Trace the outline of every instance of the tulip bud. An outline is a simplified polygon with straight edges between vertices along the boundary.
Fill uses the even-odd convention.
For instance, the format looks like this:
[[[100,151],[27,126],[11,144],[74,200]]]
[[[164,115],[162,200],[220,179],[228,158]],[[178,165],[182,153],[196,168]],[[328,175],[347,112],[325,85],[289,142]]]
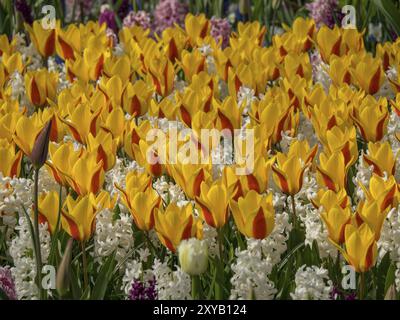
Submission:
[[[37,137],[31,152],[30,159],[33,165],[37,168],[38,168],[42,167],[47,159],[49,142],[51,130],[52,122],[50,119],[41,131]]]
[[[207,270],[208,264],[208,248],[206,242],[195,238],[190,238],[190,239],[182,241],[178,249],[179,253],[179,259],[180,265],[183,271],[192,276],[199,275],[203,273]]]
[[[57,272],[56,283],[56,288],[60,296],[61,296],[65,295],[68,291],[69,287],[70,269],[71,258],[72,254],[73,240],[71,237],[68,241],[65,251],[60,264]]]

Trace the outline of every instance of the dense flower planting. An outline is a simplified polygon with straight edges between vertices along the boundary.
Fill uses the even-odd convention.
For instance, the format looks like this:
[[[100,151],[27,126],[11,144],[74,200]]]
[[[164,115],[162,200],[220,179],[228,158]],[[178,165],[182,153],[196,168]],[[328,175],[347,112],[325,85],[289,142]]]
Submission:
[[[378,44],[371,50],[367,50],[362,31],[337,27],[329,15],[329,23],[300,17],[265,41],[267,28],[258,22],[240,22],[233,31],[228,20],[190,14],[186,5],[162,0],[154,19],[164,21],[155,27],[145,11],[127,13],[119,29],[114,12],[104,7],[99,21],[65,25],[57,21],[55,29],[45,29],[39,20],[24,24],[25,31],[0,38],[0,297],[11,299],[329,299],[398,299],[400,289],[400,75],[400,40]],[[206,161],[185,161],[179,157],[170,157],[173,143],[209,156]],[[225,137],[211,141],[201,135],[203,129],[214,129],[227,135],[235,133],[233,144],[227,144]],[[244,145],[251,132],[254,144],[245,146],[253,157],[252,161],[239,161],[236,145]],[[163,133],[161,148],[149,134],[154,128]],[[48,274],[53,266],[55,272],[54,282]],[[162,146],[168,148],[166,157],[162,155]]]

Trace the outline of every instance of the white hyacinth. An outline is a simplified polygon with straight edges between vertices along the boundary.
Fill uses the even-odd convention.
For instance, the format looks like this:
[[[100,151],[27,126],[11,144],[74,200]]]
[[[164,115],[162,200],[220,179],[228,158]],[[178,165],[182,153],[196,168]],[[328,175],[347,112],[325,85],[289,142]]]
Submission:
[[[13,239],[9,248],[10,255],[13,259],[14,265],[11,269],[15,283],[18,299],[38,299],[38,289],[35,282],[36,272],[36,262],[34,254],[33,245],[28,222],[24,216],[19,219],[19,224],[16,228],[18,235]],[[45,224],[41,224],[39,228],[41,253],[43,265],[47,262],[50,250],[50,235],[48,231],[47,223]]]
[[[294,293],[290,293],[293,300],[329,300],[333,287],[332,282],[329,278],[328,274],[328,270],[321,267],[315,266],[307,267],[304,265],[298,269],[295,276],[295,281],[296,287]]]
[[[153,265],[153,274],[156,282],[156,286],[159,300],[186,300],[191,299],[191,279],[189,275],[182,271],[179,267],[174,271],[169,268],[166,262],[162,263],[157,258]]]
[[[119,217],[115,218],[114,214],[111,210],[105,209],[98,214],[96,218],[96,228],[94,236],[94,255],[101,265],[103,263],[105,258],[109,256],[115,252],[115,258],[118,263],[121,263],[127,256],[133,247],[134,241],[132,227],[132,217],[128,214],[121,213]]]

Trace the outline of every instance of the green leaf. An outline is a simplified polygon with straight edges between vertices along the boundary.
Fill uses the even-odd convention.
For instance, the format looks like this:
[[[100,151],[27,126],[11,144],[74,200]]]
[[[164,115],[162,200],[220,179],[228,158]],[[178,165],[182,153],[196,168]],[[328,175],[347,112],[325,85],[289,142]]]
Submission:
[[[115,263],[114,256],[116,255],[114,254],[110,256],[109,256],[101,268],[99,274],[97,278],[90,298],[96,300],[100,300],[104,299],[105,294],[107,290],[108,285],[112,277],[113,272]]]
[[[384,291],[385,295],[391,285],[395,282],[395,277],[396,267],[394,263],[392,262],[389,267],[386,275],[385,286],[385,287]]]
[[[79,281],[73,268],[71,268],[70,275],[70,282],[72,294],[73,299],[78,300],[81,298],[82,294],[82,290],[79,284]]]
[[[400,36],[400,12],[398,9],[391,0],[372,0],[375,5],[380,12],[384,15],[389,23],[394,29],[398,36],[399,34]]]

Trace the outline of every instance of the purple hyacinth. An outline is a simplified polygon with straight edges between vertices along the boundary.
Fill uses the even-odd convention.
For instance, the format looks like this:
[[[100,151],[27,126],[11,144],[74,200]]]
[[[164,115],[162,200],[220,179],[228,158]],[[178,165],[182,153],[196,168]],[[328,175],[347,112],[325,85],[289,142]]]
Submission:
[[[104,23],[106,23],[107,27],[115,32],[117,32],[117,26],[115,18],[115,15],[113,11],[109,9],[104,9],[101,13],[99,19],[99,24],[101,25]]]
[[[160,0],[155,9],[154,13],[155,31],[158,33],[160,33],[167,28],[174,26],[175,23],[183,27],[186,15],[188,12],[188,5],[177,0]]]
[[[10,269],[6,267],[0,267],[0,289],[7,295],[8,299],[13,300],[17,300],[17,296],[14,281]]]
[[[315,21],[318,28],[319,28],[324,24],[331,28],[333,28],[335,24],[335,16],[340,20],[341,18],[341,14],[339,8],[338,0],[314,0],[313,2],[306,4],[306,8],[310,11],[310,15]]]
[[[129,0],[122,0],[122,1],[118,9],[117,13],[120,19],[123,19],[128,13],[130,9],[130,7]],[[116,4],[118,1],[119,0],[114,0],[114,4]]]
[[[146,284],[138,280],[134,280],[132,284],[132,287],[129,293],[129,300],[157,300],[156,281],[153,279],[150,280],[148,280]]]
[[[221,40],[222,38],[222,48],[226,48],[229,44],[229,40],[231,32],[231,26],[229,22],[226,18],[218,18],[212,17],[211,20],[211,35],[217,42]]]
[[[32,14],[31,13],[31,9],[29,5],[27,4],[26,0],[15,0],[15,6],[16,10],[20,13],[25,22],[31,25],[33,22]]]
[[[149,13],[148,13],[144,11],[140,11],[134,12],[136,11],[130,11],[128,15],[124,18],[123,22],[123,26],[126,27],[131,27],[134,25],[140,26],[144,29],[151,29],[151,19]]]

